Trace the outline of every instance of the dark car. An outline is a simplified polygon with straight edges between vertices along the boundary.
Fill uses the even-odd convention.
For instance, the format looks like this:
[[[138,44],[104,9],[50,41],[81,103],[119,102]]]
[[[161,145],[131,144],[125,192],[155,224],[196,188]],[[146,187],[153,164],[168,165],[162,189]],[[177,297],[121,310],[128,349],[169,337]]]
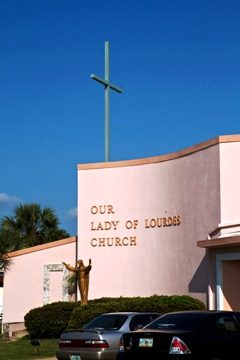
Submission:
[[[56,353],[57,360],[115,360],[119,347],[120,338],[123,333],[135,330],[141,328],[153,320],[160,316],[160,314],[147,312],[143,313],[135,312],[119,312],[117,313],[109,313],[103,314],[95,318],[86,325],[83,329],[77,330],[70,330],[63,333],[59,340],[59,349]]]
[[[206,360],[227,360],[240,359],[240,313],[227,311],[185,311],[181,312],[169,313],[158,318],[146,326],[141,330],[123,334],[120,341],[120,348],[118,354],[118,360],[138,360],[143,359],[156,360],[164,360],[168,359],[177,360],[191,359]]]

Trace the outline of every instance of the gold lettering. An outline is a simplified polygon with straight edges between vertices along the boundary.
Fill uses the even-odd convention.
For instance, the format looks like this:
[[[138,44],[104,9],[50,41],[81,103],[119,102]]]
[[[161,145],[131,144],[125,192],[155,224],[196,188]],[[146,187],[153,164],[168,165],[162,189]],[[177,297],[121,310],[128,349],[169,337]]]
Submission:
[[[126,220],[125,226],[127,229],[131,229],[132,227],[132,223],[129,219],[127,222]]]
[[[112,213],[112,214],[116,213],[113,211],[113,206],[112,205],[108,205],[108,214]]]
[[[117,226],[119,222],[120,221],[113,221],[111,222],[113,226],[114,231],[115,230],[117,230]]]
[[[149,228],[150,227],[148,223],[148,219],[145,219],[145,228]]]
[[[107,221],[103,224],[105,224],[104,229],[106,230],[110,230],[111,228],[111,222]]]
[[[113,246],[113,238],[107,238],[107,246]]]
[[[98,213],[101,214],[113,214],[115,213],[113,209],[113,206],[111,205],[101,205],[95,206],[95,205],[91,207],[90,212],[94,215]]]
[[[98,210],[96,206],[92,206],[91,211],[92,214],[96,214]]]
[[[137,238],[136,236],[132,236],[130,237],[125,237],[121,238],[117,237],[107,238],[92,238],[90,242],[91,246],[94,247],[102,247],[109,246],[107,247],[118,246],[136,246],[137,244]]]
[[[155,219],[151,219],[150,223],[150,227],[154,228],[156,225],[156,220]]]
[[[116,237],[115,240],[115,246],[122,246],[121,241],[122,240],[118,237]]]
[[[167,226],[167,218],[165,217],[163,217],[162,221],[163,219],[163,225],[164,227]]]
[[[179,225],[181,224],[181,216],[179,215],[173,215],[175,216],[163,217],[153,218],[149,219],[145,219],[145,227],[146,229],[158,227],[158,228],[163,227],[169,227]]]
[[[176,226],[177,224],[177,216],[173,216],[173,226]]]
[[[91,246],[96,247],[97,245],[97,239],[95,238],[94,237],[91,241]]]
[[[104,223],[100,222],[97,224],[96,224],[93,222],[91,222],[91,231],[100,230],[111,230],[109,229],[117,230],[117,226],[119,222],[120,221],[105,221]]]
[[[134,219],[135,220],[127,220],[125,224],[125,227],[128,229],[136,229],[138,225],[138,220]]]
[[[99,238],[98,241],[99,239],[98,246],[102,247],[100,246],[105,246],[105,238]]]
[[[137,239],[135,235],[134,237],[130,237],[130,246],[135,246],[138,244],[136,243]]]
[[[96,229],[97,230],[104,230],[103,226],[102,225],[100,221]]]
[[[100,205],[99,208],[99,213],[101,214],[105,214],[106,212],[106,205]]]

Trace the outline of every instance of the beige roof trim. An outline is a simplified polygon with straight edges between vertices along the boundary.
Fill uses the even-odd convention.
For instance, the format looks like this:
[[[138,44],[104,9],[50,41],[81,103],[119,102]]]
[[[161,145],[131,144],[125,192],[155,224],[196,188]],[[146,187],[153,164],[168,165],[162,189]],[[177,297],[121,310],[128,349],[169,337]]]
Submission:
[[[230,237],[225,237],[208,240],[202,240],[197,242],[197,246],[201,248],[210,248],[231,247],[240,246],[240,236],[232,236]]]
[[[72,243],[77,241],[77,237],[72,237],[64,239],[48,243],[32,247],[16,251],[14,251],[8,254],[10,258],[19,256],[31,253],[48,249],[55,247],[64,245]]]
[[[164,155],[147,158],[141,159],[130,160],[122,161],[108,162],[94,163],[82,164],[78,164],[78,170],[87,170],[105,168],[112,168],[117,167],[132,166],[148,164],[162,162],[175,159],[186,156],[193,153],[197,152],[210,147],[221,143],[240,142],[240,135],[239,134],[235,135],[228,135],[220,136],[202,143],[186,148],[177,152],[172,153]]]

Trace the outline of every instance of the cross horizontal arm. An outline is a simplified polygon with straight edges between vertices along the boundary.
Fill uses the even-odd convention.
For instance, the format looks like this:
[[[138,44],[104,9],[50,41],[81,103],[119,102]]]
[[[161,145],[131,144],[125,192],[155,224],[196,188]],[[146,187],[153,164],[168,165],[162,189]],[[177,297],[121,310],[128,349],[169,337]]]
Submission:
[[[110,83],[106,80],[101,78],[94,74],[91,74],[91,78],[99,82],[107,87],[108,86],[112,89],[119,93],[121,93],[124,91],[121,88],[115,85]]]

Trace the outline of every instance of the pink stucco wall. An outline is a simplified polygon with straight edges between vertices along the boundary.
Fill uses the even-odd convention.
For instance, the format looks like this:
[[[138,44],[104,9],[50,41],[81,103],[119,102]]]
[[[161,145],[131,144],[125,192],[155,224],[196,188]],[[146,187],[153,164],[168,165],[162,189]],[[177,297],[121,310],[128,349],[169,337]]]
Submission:
[[[208,265],[205,250],[196,246],[198,240],[207,238],[208,233],[220,223],[220,172],[219,141],[205,143],[195,148],[190,148],[178,153],[149,159],[102,164],[78,165],[78,251],[85,264],[91,257],[93,265],[91,275],[89,295],[91,299],[105,296],[149,296],[155,294],[188,294],[206,301],[208,280],[206,270]],[[153,227],[148,227],[152,219],[174,217],[181,219],[179,224],[169,226]],[[107,246],[107,240],[102,239],[113,238],[116,244],[111,246]],[[129,245],[134,237],[136,245]]]
[[[236,161],[240,156],[240,135],[220,137],[178,152],[152,158],[108,163],[78,165],[78,242],[76,255],[76,238],[65,239],[51,244],[25,250],[11,254],[13,262],[9,271],[5,272],[3,307],[3,323],[23,322],[24,315],[31,309],[52,301],[63,300],[63,272],[60,268],[63,261],[74,265],[76,258],[83,259],[86,266],[90,257],[93,265],[90,275],[89,299],[98,298],[105,296],[139,296],[185,294],[198,298],[206,302],[208,291],[212,294],[209,298],[211,308],[215,308],[215,294],[217,273],[215,261],[217,252],[227,252],[227,248],[220,248],[215,239],[208,252],[197,244],[200,240],[211,239],[208,235],[215,229],[221,229],[213,236],[218,237],[222,231],[239,234],[240,169]],[[48,266],[53,267],[48,279],[49,291],[46,300],[46,277],[44,272]],[[234,238],[230,250],[234,251]],[[55,265],[59,270],[54,271]]]
[[[25,314],[30,310],[36,307],[42,306],[44,303],[44,267],[47,265],[61,265],[63,261],[75,264],[76,237],[64,240],[56,241],[56,242],[39,246],[26,250],[15,252],[11,254],[12,263],[9,270],[5,272],[3,302],[4,302],[3,317],[3,323],[23,322]],[[63,270],[55,274],[50,272],[50,277],[49,302],[58,301],[63,300],[62,295],[62,286]]]
[[[240,223],[240,214],[239,210],[240,196],[240,188],[239,184],[240,178],[240,168],[238,164],[239,160],[240,150],[240,142],[234,142],[230,143],[224,143],[220,145],[220,155],[221,177],[221,224]]]

